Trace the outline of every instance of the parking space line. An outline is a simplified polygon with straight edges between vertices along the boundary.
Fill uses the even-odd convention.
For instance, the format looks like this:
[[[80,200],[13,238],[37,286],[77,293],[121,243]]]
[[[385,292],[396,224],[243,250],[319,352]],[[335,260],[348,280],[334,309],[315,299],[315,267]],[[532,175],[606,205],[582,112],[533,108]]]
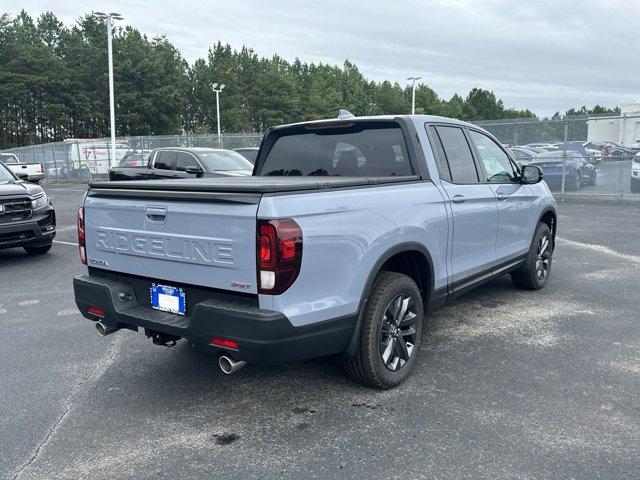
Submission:
[[[58,240],[53,240],[53,243],[55,243],[67,245],[74,246],[78,246],[78,243],[62,241]]]
[[[557,240],[563,243],[577,247],[590,249],[597,252],[612,256],[629,261],[635,263],[640,264],[640,257],[635,255],[625,254],[618,252],[607,247],[601,245],[585,243],[566,239],[558,237]]]

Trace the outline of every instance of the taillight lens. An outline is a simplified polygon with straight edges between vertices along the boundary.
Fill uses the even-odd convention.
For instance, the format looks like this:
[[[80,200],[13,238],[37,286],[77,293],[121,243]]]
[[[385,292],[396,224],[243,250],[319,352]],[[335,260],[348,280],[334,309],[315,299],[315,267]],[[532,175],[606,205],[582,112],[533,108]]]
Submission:
[[[78,238],[79,251],[81,262],[86,265],[87,263],[85,243],[85,236],[84,213],[84,207],[80,207],[78,210],[77,222]]]
[[[302,257],[303,238],[301,228],[293,219],[277,219],[275,220],[258,220],[257,227],[257,263],[258,291],[263,294],[276,295],[283,293],[293,284],[299,274]]]

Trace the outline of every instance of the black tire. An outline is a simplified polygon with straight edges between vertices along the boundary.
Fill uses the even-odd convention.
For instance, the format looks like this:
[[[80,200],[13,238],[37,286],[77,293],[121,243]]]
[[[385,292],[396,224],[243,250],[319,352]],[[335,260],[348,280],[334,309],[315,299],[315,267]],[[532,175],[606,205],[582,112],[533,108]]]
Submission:
[[[356,381],[375,388],[388,389],[396,386],[406,379],[415,363],[421,341],[424,308],[420,291],[414,281],[406,275],[394,272],[381,272],[374,281],[362,320],[359,348],[354,358],[347,361],[346,366],[347,371]],[[405,298],[409,299],[406,306],[404,304]],[[397,322],[391,320],[398,318]]]
[[[50,245],[35,247],[24,247],[25,251],[30,255],[36,255],[45,254],[51,250],[52,246],[52,244],[48,244]]]
[[[537,290],[544,287],[549,277],[552,264],[552,258],[555,245],[554,240],[548,225],[544,223],[540,223],[537,228],[533,238],[527,258],[521,267],[517,270],[511,273],[511,277],[514,284],[519,288],[531,290]],[[544,273],[540,274],[542,268]]]

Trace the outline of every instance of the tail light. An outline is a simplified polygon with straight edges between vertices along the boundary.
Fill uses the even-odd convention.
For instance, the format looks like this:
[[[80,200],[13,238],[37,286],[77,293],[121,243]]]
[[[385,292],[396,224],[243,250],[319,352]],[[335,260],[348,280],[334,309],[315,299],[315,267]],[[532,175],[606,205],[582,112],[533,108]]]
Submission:
[[[257,262],[258,292],[263,294],[276,295],[283,293],[292,285],[298,276],[301,267],[303,241],[302,232],[298,224],[293,219],[278,219],[276,220],[258,220],[257,227]]]
[[[79,251],[81,262],[86,265],[87,261],[85,243],[85,235],[84,212],[84,207],[80,207],[78,210],[77,222],[78,238]]]

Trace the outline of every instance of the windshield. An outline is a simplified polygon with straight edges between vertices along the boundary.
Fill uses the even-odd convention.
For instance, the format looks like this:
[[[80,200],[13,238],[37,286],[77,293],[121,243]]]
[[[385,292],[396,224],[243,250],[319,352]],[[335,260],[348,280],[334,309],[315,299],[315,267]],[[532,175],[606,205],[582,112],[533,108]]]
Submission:
[[[253,165],[241,155],[236,152],[230,151],[210,151],[212,152],[200,153],[198,155],[201,162],[206,171],[223,171],[246,170],[253,170]]]
[[[3,165],[0,164],[0,181],[11,181],[15,180],[14,176],[13,175],[8,169],[8,168]]]
[[[341,176],[364,177],[407,176],[413,175],[402,131],[395,122],[375,122],[369,123],[359,122],[336,127],[326,127],[321,124],[307,126],[301,131],[297,129],[290,133],[285,130],[284,134],[277,138],[260,168],[260,176]]]

